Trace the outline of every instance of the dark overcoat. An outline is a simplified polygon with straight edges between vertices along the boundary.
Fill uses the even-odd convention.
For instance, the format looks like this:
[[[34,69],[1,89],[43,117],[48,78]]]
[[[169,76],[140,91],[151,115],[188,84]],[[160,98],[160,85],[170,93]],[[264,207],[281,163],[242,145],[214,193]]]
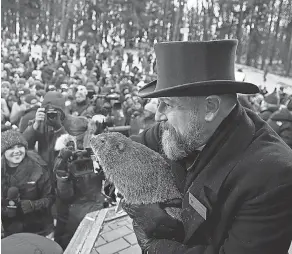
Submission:
[[[269,125],[253,112],[238,105],[225,120],[224,120],[208,142],[191,167],[187,171],[183,162],[171,162],[172,171],[176,177],[177,184],[183,195],[182,215],[184,227],[184,241],[180,243],[169,240],[159,240],[156,244],[152,245],[148,253],[187,254],[216,254],[287,254],[292,237],[292,151],[269,126]],[[161,132],[158,124],[131,139],[144,144],[157,152],[161,152],[160,141]]]

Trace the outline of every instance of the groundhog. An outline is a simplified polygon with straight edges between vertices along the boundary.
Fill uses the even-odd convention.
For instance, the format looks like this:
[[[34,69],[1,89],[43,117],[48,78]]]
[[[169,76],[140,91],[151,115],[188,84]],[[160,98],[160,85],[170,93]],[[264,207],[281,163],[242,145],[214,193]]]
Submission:
[[[183,198],[175,184],[175,180],[169,165],[162,156],[158,153],[139,143],[133,141],[122,134],[115,132],[110,133],[103,133],[93,137],[90,142],[93,151],[96,157],[96,159],[102,168],[107,179],[112,182],[123,196],[126,203],[131,204],[141,204],[162,203],[168,200]],[[181,208],[166,208],[166,212],[174,218],[180,220],[181,220]]]

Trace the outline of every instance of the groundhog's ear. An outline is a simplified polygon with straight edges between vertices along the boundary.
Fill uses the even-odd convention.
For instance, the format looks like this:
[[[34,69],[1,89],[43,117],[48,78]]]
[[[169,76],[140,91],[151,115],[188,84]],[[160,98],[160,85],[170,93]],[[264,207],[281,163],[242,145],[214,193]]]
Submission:
[[[118,142],[117,147],[119,151],[123,151],[124,149],[124,144],[122,142]]]

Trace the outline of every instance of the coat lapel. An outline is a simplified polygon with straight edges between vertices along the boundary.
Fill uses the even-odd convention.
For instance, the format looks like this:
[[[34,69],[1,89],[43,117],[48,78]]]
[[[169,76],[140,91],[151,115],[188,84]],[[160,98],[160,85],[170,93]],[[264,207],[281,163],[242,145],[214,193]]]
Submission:
[[[183,202],[183,209],[182,216],[185,229],[185,237],[184,244],[188,241],[199,227],[211,216],[213,208],[217,201],[220,188],[229,174],[242,157],[242,155],[252,140],[255,133],[255,126],[242,107],[239,107],[239,113],[235,120],[236,125],[228,135],[228,137],[210,159],[209,148],[203,150],[198,163],[195,167],[194,174],[190,174],[187,182],[190,186],[186,186],[186,193]]]

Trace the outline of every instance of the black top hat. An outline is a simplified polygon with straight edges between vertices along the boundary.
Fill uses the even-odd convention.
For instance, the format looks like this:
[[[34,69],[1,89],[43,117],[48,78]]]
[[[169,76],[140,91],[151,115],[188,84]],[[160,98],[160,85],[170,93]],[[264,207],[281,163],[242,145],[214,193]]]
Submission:
[[[258,93],[259,89],[256,85],[246,82],[239,82],[235,81],[235,58],[236,54],[237,40],[219,40],[217,41],[195,42],[188,41],[180,42],[169,42],[157,43],[154,47],[157,59],[157,66],[158,78],[145,86],[139,91],[139,96],[146,98],[165,97],[203,96],[215,94],[229,94],[233,93],[252,94]]]

